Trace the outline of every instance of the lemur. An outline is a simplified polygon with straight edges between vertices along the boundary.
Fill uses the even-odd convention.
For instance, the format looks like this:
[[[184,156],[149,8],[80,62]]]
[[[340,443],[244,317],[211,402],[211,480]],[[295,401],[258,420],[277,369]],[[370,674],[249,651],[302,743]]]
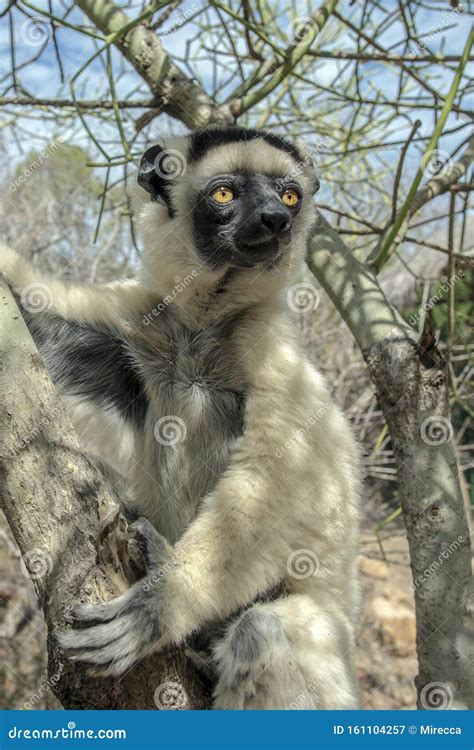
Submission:
[[[71,658],[88,664],[97,674],[120,675],[138,660],[168,645],[185,642],[216,621],[225,624],[212,644],[212,661],[216,672],[215,709],[357,709],[358,693],[354,672],[354,617],[357,607],[356,547],[359,485],[358,452],[346,420],[332,400],[323,378],[308,362],[298,338],[297,327],[288,297],[299,276],[314,216],[313,197],[317,184],[314,167],[302,147],[271,132],[232,127],[200,130],[178,139],[169,138],[145,151],[138,170],[138,184],[145,199],[139,220],[145,246],[136,280],[89,287],[63,283],[39,275],[29,263],[7,247],[0,248],[0,268],[22,303],[25,320],[53,378],[79,426],[92,425],[99,443],[113,445],[115,463],[125,468],[140,535],[147,540],[149,570],[146,576],[113,601],[77,604],[74,614],[78,628],[57,633],[58,642]],[[40,282],[48,290],[48,304],[35,312],[24,302],[29,288]],[[306,571],[298,567],[299,554],[310,565]]]

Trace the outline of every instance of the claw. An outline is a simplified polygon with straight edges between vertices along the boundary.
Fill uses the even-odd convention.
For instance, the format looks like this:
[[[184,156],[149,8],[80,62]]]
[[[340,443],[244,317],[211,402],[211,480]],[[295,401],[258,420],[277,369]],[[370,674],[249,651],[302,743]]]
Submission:
[[[163,565],[171,556],[173,552],[173,548],[167,541],[153,526],[146,518],[142,516],[128,526],[128,531],[131,532],[133,537],[138,539],[144,543],[148,567],[152,569]]]

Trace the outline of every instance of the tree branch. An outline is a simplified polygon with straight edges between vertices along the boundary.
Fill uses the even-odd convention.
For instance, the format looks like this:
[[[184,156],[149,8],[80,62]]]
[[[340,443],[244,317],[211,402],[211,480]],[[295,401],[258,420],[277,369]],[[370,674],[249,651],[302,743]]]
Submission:
[[[474,39],[474,29],[472,29],[466,42],[462,57],[444,103],[443,108],[431,138],[426,148],[425,153],[408,193],[405,201],[395,219],[390,225],[382,237],[370,259],[374,267],[379,270],[388,258],[394,246],[398,245],[408,226],[409,219],[419,207],[416,202],[418,189],[423,177],[424,170],[432,153],[436,148],[448,116],[453,108],[454,99],[460,84],[461,80]]]
[[[436,347],[427,352],[414,340],[414,333],[386,299],[371,268],[359,262],[323,218],[319,216],[309,244],[307,259],[309,267],[328,294],[353,334],[368,366],[393,442],[402,508],[408,537],[417,617],[417,646],[419,674],[416,680],[419,693],[419,706],[423,708],[422,689],[429,684],[443,682],[452,708],[474,708],[474,700],[468,646],[469,641],[468,604],[471,576],[471,560],[469,527],[464,506],[452,436],[445,365]]]
[[[114,39],[114,44],[132,64],[149,86],[153,94],[159,102],[159,109],[182,122],[190,128],[199,127],[208,124],[211,120],[216,123],[232,123],[233,117],[227,106],[219,107],[214,100],[205,93],[200,86],[184,75],[164,50],[157,35],[142,23],[136,23],[127,32]],[[132,23],[127,15],[110,0],[75,0],[77,4],[99,29],[109,35],[115,34],[128,25]]]
[[[65,708],[156,708],[153,691],[164,683],[173,682],[186,698],[186,707],[204,708],[208,705],[209,695],[192,667],[188,664],[183,649],[168,650],[137,665],[116,682],[88,676],[82,667],[66,662],[51,636],[55,628],[70,624],[72,607],[80,601],[108,599],[122,592],[133,579],[133,543],[128,544],[122,519],[114,503],[118,498],[109,479],[81,449],[65,409],[50,380],[10,291],[0,276],[0,434],[0,503],[22,553],[23,565],[33,579],[48,627],[49,673],[55,694]],[[101,561],[96,561],[99,548]]]

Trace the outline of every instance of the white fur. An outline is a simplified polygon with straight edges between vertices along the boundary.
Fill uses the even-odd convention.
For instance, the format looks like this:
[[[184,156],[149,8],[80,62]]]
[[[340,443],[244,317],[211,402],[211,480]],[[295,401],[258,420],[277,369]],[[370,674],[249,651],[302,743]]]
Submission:
[[[279,620],[282,634],[276,645],[262,632],[260,654],[242,669],[231,646],[239,620],[234,621],[215,650],[219,673],[216,695],[216,708],[357,708],[357,692],[353,664],[353,626],[358,600],[355,564],[358,516],[358,453],[346,420],[332,401],[323,378],[309,364],[297,339],[296,326],[286,303],[286,291],[302,261],[313,215],[308,166],[297,176],[306,190],[304,204],[295,223],[292,250],[276,270],[243,269],[219,300],[211,299],[212,290],[226,270],[210,271],[200,261],[193,246],[188,217],[190,197],[202,181],[219,172],[243,168],[284,177],[299,167],[291,157],[260,140],[212,149],[202,162],[189,167],[172,192],[179,214],[171,220],[164,206],[146,202],[140,217],[145,246],[139,281],[110,285],[100,290],[71,287],[49,280],[55,312],[68,318],[107,322],[133,333],[133,313],[153,306],[156,295],[173,295],[178,280],[192,274],[192,281],[172,298],[184,317],[204,325],[227,312],[241,310],[243,319],[232,342],[247,386],[244,434],[236,441],[228,467],[210,494],[201,500],[200,511],[174,546],[173,566],[164,578],[159,607],[165,627],[160,644],[179,642],[211,621],[224,619],[246,606],[259,617]],[[154,505],[154,487],[160,476],[150,476],[146,436],[136,435],[126,439],[134,460],[133,483],[136,504],[145,514],[162,516]],[[8,281],[17,289],[38,279],[38,274],[9,250],[0,249],[0,263]],[[292,574],[290,559],[300,550],[309,550],[317,561],[317,571],[305,577]],[[287,594],[276,601],[252,604],[255,598],[280,583]],[[81,406],[80,422],[88,415]],[[112,419],[112,434],[118,434]]]

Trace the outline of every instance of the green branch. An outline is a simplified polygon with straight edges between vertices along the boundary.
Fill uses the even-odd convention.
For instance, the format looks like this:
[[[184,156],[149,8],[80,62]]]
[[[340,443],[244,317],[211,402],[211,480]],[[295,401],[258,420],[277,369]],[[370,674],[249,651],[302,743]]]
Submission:
[[[327,0],[325,4],[316,12],[312,15],[312,22],[308,24],[306,31],[302,39],[296,44],[292,44],[287,51],[285,59],[281,65],[263,86],[257,90],[245,96],[232,107],[233,111],[241,115],[249,110],[266,97],[288,78],[299,63],[308,52],[311,46],[333,12],[337,4],[338,0]]]
[[[454,78],[447,96],[438,121],[432,136],[427,146],[412,184],[407,197],[394,223],[390,225],[382,237],[369,260],[378,272],[388,258],[392,247],[397,244],[397,238],[408,216],[418,189],[423,177],[424,169],[432,151],[435,150],[448,116],[452,108],[474,40],[474,28],[472,28],[468,38]]]

